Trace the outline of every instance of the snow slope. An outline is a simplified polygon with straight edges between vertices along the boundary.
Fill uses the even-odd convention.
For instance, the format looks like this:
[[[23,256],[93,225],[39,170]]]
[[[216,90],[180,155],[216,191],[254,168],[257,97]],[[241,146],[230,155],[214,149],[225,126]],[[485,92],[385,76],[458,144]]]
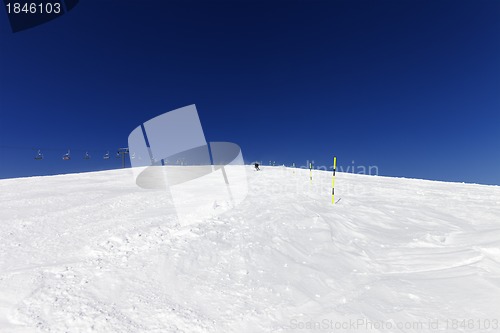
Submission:
[[[0,332],[368,332],[459,331],[500,331],[500,187],[357,175],[337,173],[336,196],[342,199],[335,206],[330,203],[331,172],[314,171],[313,181],[309,182],[309,171],[265,166],[260,173],[249,167],[247,171],[250,192],[244,202],[234,209],[200,223],[186,226],[179,224],[170,198],[163,191],[139,189],[134,183],[130,169],[92,173],[0,180]]]

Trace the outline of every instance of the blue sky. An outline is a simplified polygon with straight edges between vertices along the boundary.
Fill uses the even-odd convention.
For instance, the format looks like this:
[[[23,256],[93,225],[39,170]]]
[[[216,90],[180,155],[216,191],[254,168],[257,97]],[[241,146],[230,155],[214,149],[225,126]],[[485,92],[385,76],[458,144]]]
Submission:
[[[377,166],[381,175],[479,183],[500,185],[500,1],[159,1],[82,1],[70,12],[48,23],[17,33],[11,33],[5,10],[0,12],[0,178],[99,170],[120,167],[118,159],[103,160],[102,155],[108,150],[113,154],[118,147],[126,146],[129,133],[140,124],[162,113],[196,103],[207,141],[230,141],[240,145],[246,160],[274,160],[279,163],[302,165],[313,159],[317,165],[331,165],[332,156],[337,154],[339,166]],[[66,163],[60,158],[69,147],[74,158]],[[44,161],[33,160],[37,148],[43,148]],[[94,157],[88,161],[82,159],[86,149]]]

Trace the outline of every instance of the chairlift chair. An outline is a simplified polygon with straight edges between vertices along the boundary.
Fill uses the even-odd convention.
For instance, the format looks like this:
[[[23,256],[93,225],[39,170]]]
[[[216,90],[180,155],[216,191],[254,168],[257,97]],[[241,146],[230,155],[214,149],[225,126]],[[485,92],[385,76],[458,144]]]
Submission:
[[[62,159],[65,160],[69,160],[71,159],[70,155],[70,151],[69,149],[67,153],[63,155]]]
[[[43,159],[43,155],[39,149],[38,152],[36,156],[35,155],[35,160],[41,160]]]
[[[88,152],[86,152],[84,158],[85,160],[89,160],[90,158],[90,156]]]
[[[109,151],[107,151],[103,158],[106,160],[110,158],[110,156]]]

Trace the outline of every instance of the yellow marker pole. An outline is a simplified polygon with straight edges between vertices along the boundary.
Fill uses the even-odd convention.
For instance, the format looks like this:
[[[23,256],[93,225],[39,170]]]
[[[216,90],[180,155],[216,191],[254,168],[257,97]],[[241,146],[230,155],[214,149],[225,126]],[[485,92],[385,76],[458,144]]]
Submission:
[[[334,155],[333,162],[333,167],[332,184],[332,204],[334,204],[335,203],[334,194],[335,176],[336,168],[336,158]]]

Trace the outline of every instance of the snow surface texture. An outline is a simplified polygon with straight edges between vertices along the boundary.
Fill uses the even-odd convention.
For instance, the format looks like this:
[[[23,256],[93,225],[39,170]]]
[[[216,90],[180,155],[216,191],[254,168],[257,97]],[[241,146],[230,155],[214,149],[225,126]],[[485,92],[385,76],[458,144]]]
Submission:
[[[336,197],[342,199],[335,206],[330,203],[331,172],[314,171],[313,182],[309,181],[309,171],[279,167],[263,167],[258,173],[247,167],[249,195],[239,206],[198,224],[183,226],[178,222],[172,203],[164,191],[139,189],[134,183],[131,169],[92,173],[0,180],[0,332],[365,332],[429,332],[428,321],[438,321],[439,330],[472,332],[487,331],[460,326],[452,320],[475,320],[474,325],[490,325],[490,332],[500,316],[500,187],[357,175],[337,173]]]

